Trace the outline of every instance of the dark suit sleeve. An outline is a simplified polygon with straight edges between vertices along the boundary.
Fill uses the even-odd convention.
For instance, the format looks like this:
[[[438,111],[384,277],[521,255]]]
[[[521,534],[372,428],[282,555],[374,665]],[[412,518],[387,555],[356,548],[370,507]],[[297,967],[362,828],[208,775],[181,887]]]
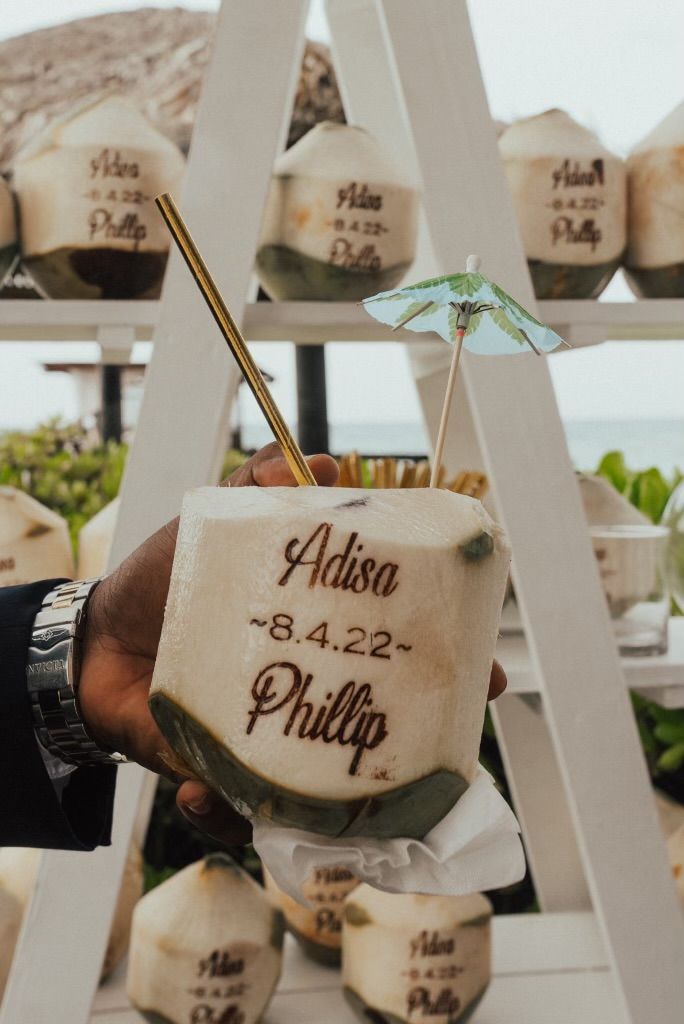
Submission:
[[[0,845],[85,850],[110,843],[110,838],[116,767],[80,767],[69,776],[60,801],[43,762],[34,729],[25,676],[27,655],[33,621],[44,597],[60,581],[51,580],[22,586],[0,589]]]

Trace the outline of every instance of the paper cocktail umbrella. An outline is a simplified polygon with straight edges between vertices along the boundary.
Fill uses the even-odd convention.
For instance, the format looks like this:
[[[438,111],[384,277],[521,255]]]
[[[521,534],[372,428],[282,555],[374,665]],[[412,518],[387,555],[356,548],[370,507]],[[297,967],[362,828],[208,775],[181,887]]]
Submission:
[[[462,348],[484,355],[506,355],[532,351],[539,355],[567,344],[562,338],[531,315],[500,287],[479,273],[480,261],[478,256],[470,255],[467,260],[465,273],[438,277],[396,290],[379,293],[363,301],[368,313],[380,322],[390,325],[394,330],[404,327],[416,332],[434,332],[454,346],[454,350],[436,445],[430,486],[437,486],[451,402]]]

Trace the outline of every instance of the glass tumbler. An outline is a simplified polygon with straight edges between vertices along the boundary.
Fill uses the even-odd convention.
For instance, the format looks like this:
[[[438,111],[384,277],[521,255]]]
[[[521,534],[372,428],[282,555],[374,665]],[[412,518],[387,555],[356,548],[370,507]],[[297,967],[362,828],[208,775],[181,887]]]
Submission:
[[[670,530],[662,526],[648,524],[595,526],[591,528],[591,538],[609,608],[614,633],[620,654],[638,656],[663,654],[667,652],[670,599],[666,567],[666,557]]]

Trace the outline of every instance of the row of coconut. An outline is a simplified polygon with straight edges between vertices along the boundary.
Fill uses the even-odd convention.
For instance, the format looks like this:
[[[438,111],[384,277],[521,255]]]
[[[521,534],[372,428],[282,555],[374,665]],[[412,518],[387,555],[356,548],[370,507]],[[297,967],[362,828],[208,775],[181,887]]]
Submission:
[[[76,575],[68,525],[62,517],[21,490],[7,486],[0,486],[0,587],[19,585],[42,579],[69,578],[87,579],[99,576],[105,571],[118,511],[118,499],[109,504],[82,528],[79,539],[78,571]]]
[[[157,298],[160,292],[169,248],[169,236],[153,200],[160,192],[180,193],[186,160],[175,144],[147,121],[131,101],[116,95],[98,96],[55,121],[14,157],[10,184],[0,178],[0,284],[18,255],[40,293],[49,298]],[[419,192],[395,169],[393,161],[369,134],[358,128],[326,122],[318,126],[278,160],[268,196],[255,268],[270,297],[354,300],[397,283],[414,260]]]
[[[684,297],[684,104],[680,105],[635,146],[625,162],[605,148],[595,135],[557,108],[513,124],[501,133],[499,145],[510,186],[536,295],[541,298],[589,298],[598,296],[622,263],[633,291],[640,297]]]
[[[342,980],[345,996],[360,1019],[396,1024],[428,1016],[437,1024],[453,1024],[468,1019],[486,991],[490,977],[490,903],[483,895],[459,896],[390,895],[359,883],[345,868],[318,868],[305,891],[306,907],[285,896],[268,877],[266,891],[224,854],[214,854],[184,869],[140,900],[134,915],[127,988],[130,1001],[151,1024],[184,1024],[189,1020],[221,1021],[230,1024],[257,1024],[274,993],[280,974],[285,925],[293,932],[308,955],[333,967],[342,960]]]
[[[40,292],[50,298],[153,298],[159,296],[169,249],[169,237],[153,202],[158,192],[179,192],[186,164],[182,153],[125,98],[109,95],[89,101],[50,125],[14,158],[11,187],[0,178],[0,283],[19,253]],[[684,107],[682,103],[633,149],[626,162],[608,151],[595,135],[558,109],[516,122],[503,130],[499,142],[536,293],[539,298],[588,298],[598,296],[621,263],[636,294],[648,297],[684,296]],[[256,254],[256,272],[265,291],[272,299],[354,301],[399,284],[415,258],[420,191],[397,166],[393,157],[368,132],[353,126],[323,121],[276,161]]]
[[[303,887],[301,904],[279,889],[267,871],[265,890],[224,854],[213,854],[189,866],[143,897],[141,853],[131,846],[102,969],[103,980],[115,969],[130,946],[127,987],[131,1002],[151,1024],[185,1024],[187,1020],[220,1021],[230,1024],[257,1024],[273,995],[281,972],[284,930],[291,931],[306,956],[330,968],[341,964],[344,995],[360,1019],[396,1024],[428,1016],[438,1024],[456,1024],[469,1018],[488,987],[491,973],[491,905],[483,895],[439,896],[382,893],[358,881],[347,868],[331,865],[317,868]],[[23,917],[35,884],[41,851],[6,848],[0,851],[0,1001],[5,987]],[[679,898],[684,907],[684,809],[661,796],[658,805]]]

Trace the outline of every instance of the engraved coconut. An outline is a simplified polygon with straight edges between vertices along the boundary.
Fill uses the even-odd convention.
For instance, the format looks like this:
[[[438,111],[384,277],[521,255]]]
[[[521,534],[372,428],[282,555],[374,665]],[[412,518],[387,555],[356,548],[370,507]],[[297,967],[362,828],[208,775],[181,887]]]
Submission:
[[[80,579],[90,579],[101,575],[106,572],[115,529],[117,521],[120,502],[118,497],[104,507],[83,526],[79,533],[78,542],[78,574]]]
[[[43,851],[30,848],[5,848],[0,849],[0,1002],[4,992],[24,915],[34,890]],[[136,844],[132,843],[129,850],[101,972],[100,981],[104,981],[120,962],[128,949],[133,911],[136,903],[142,894],[143,886],[142,854]]]
[[[190,1021],[227,1024],[257,1024],[272,996],[280,974],[284,928],[282,914],[274,907],[264,890],[226,855],[218,852],[190,865],[147,894],[135,908],[126,991],[132,1004],[150,1024],[186,1024]]]
[[[631,288],[639,297],[684,297],[684,102],[654,128],[632,151],[627,159],[629,208],[629,244],[625,268]]]
[[[0,486],[0,587],[17,585],[50,578],[73,578],[74,572],[73,558],[67,523],[63,518],[20,490],[10,487]]]
[[[0,288],[14,265],[18,254],[18,239],[15,207],[13,197],[7,182],[0,175]]]
[[[190,769],[245,814],[330,836],[423,836],[455,805],[475,773],[489,679],[509,563],[509,550],[502,534],[476,499],[438,489],[254,488],[203,488],[189,492],[184,501],[168,602],[150,696],[151,711],[169,742]]]
[[[273,896],[276,903],[283,912],[288,929],[294,935],[305,954],[315,961],[327,966],[338,966],[341,961],[342,927],[344,900],[360,882],[346,867],[340,866],[317,867],[301,888],[305,903],[299,903],[279,888],[268,871],[264,868],[265,887]]]
[[[169,236],[153,201],[158,192],[179,190],[183,177],[184,159],[177,147],[149,123],[129,100],[108,94],[86,102],[54,122],[17,155],[14,165],[14,183],[20,210],[22,260],[38,286],[49,298],[153,298],[159,295],[169,248]]]
[[[277,160],[268,196],[255,267],[263,288],[272,299],[357,301],[376,291],[395,287],[410,266],[415,256],[419,191],[370,133],[360,128],[326,121],[316,126]]]
[[[352,893],[345,906],[343,933],[343,982],[345,996],[361,1021],[379,1024],[405,1024],[418,1020],[429,1020],[434,1024],[459,1024],[470,1019],[488,987],[491,974],[490,931],[492,906],[480,893],[467,896],[436,896],[383,893],[363,884]]]
[[[513,199],[536,296],[543,299],[590,298],[598,296],[609,282],[620,263],[626,243],[626,175],[623,161],[608,151],[594,134],[577,123],[564,111],[553,109],[513,124],[500,136],[499,145]]]

